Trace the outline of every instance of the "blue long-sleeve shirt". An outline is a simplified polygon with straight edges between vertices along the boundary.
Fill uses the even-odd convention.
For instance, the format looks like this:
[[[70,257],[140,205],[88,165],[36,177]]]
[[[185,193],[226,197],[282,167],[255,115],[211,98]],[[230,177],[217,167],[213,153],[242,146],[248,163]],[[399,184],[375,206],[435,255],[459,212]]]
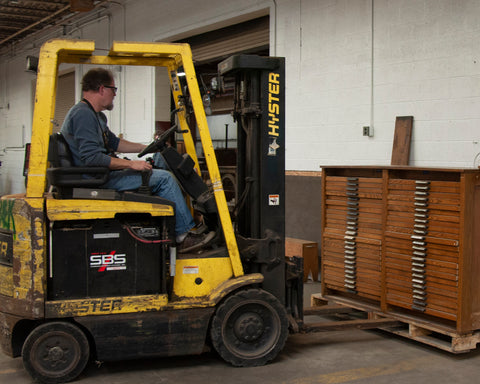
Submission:
[[[107,116],[102,112],[95,113],[88,105],[83,102],[79,102],[70,109],[65,118],[61,131],[67,142],[72,153],[74,164],[77,166],[92,166],[109,167],[111,159],[104,142],[103,133],[105,133],[105,137],[109,148],[116,152],[120,140],[115,134],[110,131],[107,125]]]

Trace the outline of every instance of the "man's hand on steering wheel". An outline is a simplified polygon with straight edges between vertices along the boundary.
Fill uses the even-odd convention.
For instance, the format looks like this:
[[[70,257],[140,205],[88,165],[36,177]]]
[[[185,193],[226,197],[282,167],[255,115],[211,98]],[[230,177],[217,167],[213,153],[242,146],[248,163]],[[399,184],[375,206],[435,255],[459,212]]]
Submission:
[[[178,126],[175,124],[170,128],[166,131],[164,132],[157,138],[141,151],[138,155],[138,157],[141,157],[149,153],[153,153],[164,148],[166,144],[166,141],[168,138],[172,133],[177,131]]]

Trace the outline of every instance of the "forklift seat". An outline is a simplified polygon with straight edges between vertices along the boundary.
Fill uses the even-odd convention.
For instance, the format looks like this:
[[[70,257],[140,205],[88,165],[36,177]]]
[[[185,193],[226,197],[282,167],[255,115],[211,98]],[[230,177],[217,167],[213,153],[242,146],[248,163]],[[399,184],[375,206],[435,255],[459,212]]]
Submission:
[[[51,168],[47,169],[47,178],[50,184],[56,188],[60,198],[71,198],[73,193],[73,188],[98,188],[108,180],[109,170],[107,167],[78,167],[74,166],[71,152],[67,142],[61,133],[55,133],[50,136],[48,158]]]
[[[47,178],[50,185],[56,188],[56,192],[55,197],[61,199],[92,199],[115,200],[161,204],[176,207],[172,201],[156,196],[152,196],[149,192],[129,191],[118,192],[112,189],[100,188],[104,183],[108,181],[109,173],[109,168],[105,167],[78,167],[73,165],[73,158],[69,146],[64,137],[61,133],[57,133],[50,136],[48,157],[51,167],[47,169]],[[143,182],[148,181],[146,178]],[[142,185],[141,189],[146,185]]]

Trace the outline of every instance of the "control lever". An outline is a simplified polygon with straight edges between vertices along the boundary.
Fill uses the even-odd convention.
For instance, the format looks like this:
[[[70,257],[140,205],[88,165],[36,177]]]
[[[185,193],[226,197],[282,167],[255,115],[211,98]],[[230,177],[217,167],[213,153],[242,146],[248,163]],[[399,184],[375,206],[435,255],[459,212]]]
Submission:
[[[152,170],[148,170],[146,171],[142,171],[141,173],[142,181],[142,185],[139,187],[138,192],[138,193],[147,195],[151,195],[152,194],[151,190],[149,186],[149,181],[152,174]]]

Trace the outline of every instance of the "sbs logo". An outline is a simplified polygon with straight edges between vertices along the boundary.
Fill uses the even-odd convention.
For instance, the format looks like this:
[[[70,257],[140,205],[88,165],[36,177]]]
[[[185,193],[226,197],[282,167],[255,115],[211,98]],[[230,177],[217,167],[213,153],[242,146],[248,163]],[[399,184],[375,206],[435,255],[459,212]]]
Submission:
[[[116,251],[112,251],[109,253],[94,253],[90,255],[90,268],[98,268],[98,272],[110,271],[115,270],[126,270],[126,254],[116,254]]]

